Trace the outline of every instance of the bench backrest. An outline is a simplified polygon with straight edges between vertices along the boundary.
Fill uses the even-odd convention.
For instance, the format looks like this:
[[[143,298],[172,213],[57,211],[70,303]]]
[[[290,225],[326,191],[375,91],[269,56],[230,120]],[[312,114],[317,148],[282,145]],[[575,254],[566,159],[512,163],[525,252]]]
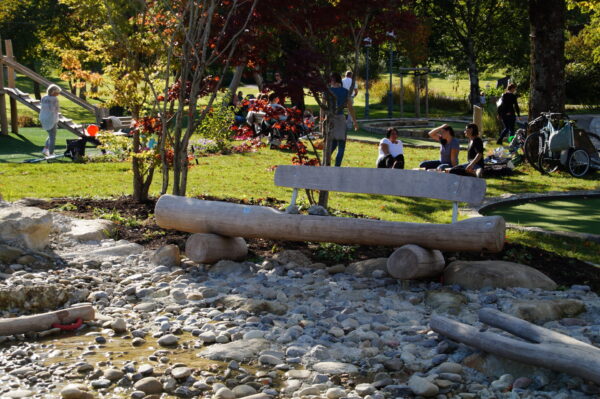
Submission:
[[[373,168],[325,167],[290,165],[279,165],[276,170],[274,183],[278,186],[342,192],[389,195],[438,199],[473,204],[478,204],[483,201],[486,190],[486,184],[485,180],[478,178],[426,171]]]

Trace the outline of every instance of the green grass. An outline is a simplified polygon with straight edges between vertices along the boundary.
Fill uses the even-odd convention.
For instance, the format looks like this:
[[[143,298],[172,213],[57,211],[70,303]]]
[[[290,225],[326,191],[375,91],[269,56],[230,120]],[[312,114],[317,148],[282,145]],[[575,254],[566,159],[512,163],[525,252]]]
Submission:
[[[524,226],[533,226],[553,231],[566,231],[597,234],[600,233],[600,198],[576,198],[572,199],[566,199],[528,202],[516,205],[506,205],[495,208],[486,214],[503,216],[507,222]]]

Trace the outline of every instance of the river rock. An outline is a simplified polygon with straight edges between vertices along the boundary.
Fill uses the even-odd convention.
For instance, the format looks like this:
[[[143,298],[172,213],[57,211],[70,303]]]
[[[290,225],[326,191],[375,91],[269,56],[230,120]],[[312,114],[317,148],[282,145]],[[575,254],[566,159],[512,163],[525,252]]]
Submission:
[[[244,263],[240,263],[229,260],[222,260],[213,265],[209,270],[209,274],[214,277],[221,276],[227,277],[232,275],[236,275],[241,276],[247,275],[251,272],[248,264]]]
[[[5,309],[16,308],[36,312],[52,310],[56,310],[62,307],[67,302],[76,298],[76,292],[70,288],[65,287],[61,285],[49,284],[39,284],[41,285],[26,286],[4,287],[0,288],[0,309]]]
[[[52,228],[52,216],[50,212],[36,208],[15,206],[0,208],[0,239],[7,241],[13,241],[19,244],[24,245],[28,248],[36,250],[40,250],[46,247],[50,240],[49,235]]]
[[[439,393],[439,389],[436,385],[424,378],[420,377],[416,375],[412,375],[408,382],[409,387],[415,395],[420,395],[426,397],[431,397],[435,396]]]
[[[425,296],[425,304],[432,308],[434,311],[453,314],[458,314],[462,308],[467,304],[468,300],[466,296],[458,292],[447,290],[433,290],[427,292]]]
[[[387,275],[387,258],[375,258],[373,259],[368,259],[363,261],[355,262],[350,264],[346,267],[345,272],[356,276],[371,277],[374,271],[379,271],[384,273],[384,275]]]
[[[188,377],[192,374],[192,370],[190,368],[186,367],[176,367],[171,370],[171,374],[173,378],[178,379],[183,379]]]
[[[557,299],[553,300],[529,300],[525,301],[517,300],[513,302],[511,308],[508,313],[525,320],[538,324],[542,324],[549,321],[558,320],[565,318],[571,318],[585,311],[585,306],[582,301],[571,299]]]
[[[122,318],[117,318],[111,322],[110,327],[117,333],[123,333],[127,331],[127,326],[125,320]]]
[[[309,267],[313,262],[305,255],[301,251],[297,250],[284,250],[277,253],[272,258],[281,264],[285,265],[289,263],[294,263],[301,267]]]
[[[63,399],[92,399],[95,397],[91,393],[87,392],[88,388],[82,384],[69,384],[64,387],[60,392]]]
[[[249,385],[244,384],[234,387],[232,390],[236,398],[242,398],[257,394],[257,390]]]
[[[89,255],[92,256],[104,257],[109,256],[127,256],[131,255],[140,254],[144,251],[144,246],[134,243],[124,243],[111,247],[103,248],[91,251],[90,251]]]
[[[124,377],[124,372],[120,370],[116,369],[109,369],[104,371],[104,378],[105,378],[113,382],[115,382],[119,380]]]
[[[171,267],[180,265],[180,251],[177,245],[170,244],[161,247],[155,251],[152,255],[151,259],[151,263],[155,265],[162,265]]]
[[[34,392],[26,389],[19,389],[15,390],[12,390],[8,392],[2,394],[2,398],[7,398],[16,399],[21,398],[30,397],[34,395]]]
[[[250,313],[259,314],[264,312],[268,313],[272,313],[278,315],[284,315],[287,311],[287,306],[279,302],[274,301],[260,300],[252,298],[250,299],[246,299],[244,304],[240,308],[240,310],[244,310]]]
[[[81,242],[92,241],[100,241],[108,237],[115,229],[114,223],[108,220],[102,219],[89,220],[77,219],[71,219],[71,223],[70,230],[64,234],[66,236]]]
[[[159,394],[163,392],[163,387],[161,383],[157,378],[153,377],[147,377],[141,379],[134,384],[135,389],[143,392],[148,395]]]
[[[172,334],[166,334],[158,339],[157,343],[162,346],[169,346],[176,345],[179,339],[178,337]]]
[[[221,387],[223,388],[218,389],[213,396],[213,399],[235,399],[236,397],[235,395],[230,389],[226,387]]]
[[[357,367],[351,364],[339,362],[319,362],[312,366],[313,370],[320,373],[329,375],[350,374],[354,374],[358,372]]]
[[[14,247],[6,245],[0,245],[0,263],[4,263],[8,264],[12,263],[17,259],[24,253],[21,249]]]
[[[228,361],[233,360],[240,362],[247,361],[257,356],[262,351],[269,348],[270,342],[264,339],[252,339],[250,340],[244,340],[234,341],[230,343],[222,344],[215,344],[200,350],[198,356],[205,357],[212,360]]]
[[[500,288],[519,287],[532,289],[539,288],[545,290],[554,290],[557,286],[555,282],[539,271],[531,267],[521,264],[511,262],[494,260],[484,261],[459,261],[451,262],[444,270],[444,282],[449,285],[453,284],[457,284],[467,289],[480,289],[484,287]]]

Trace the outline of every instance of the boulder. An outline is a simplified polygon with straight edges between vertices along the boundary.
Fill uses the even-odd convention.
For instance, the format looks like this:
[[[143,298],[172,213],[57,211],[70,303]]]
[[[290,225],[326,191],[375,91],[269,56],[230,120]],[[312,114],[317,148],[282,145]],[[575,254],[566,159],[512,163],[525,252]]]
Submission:
[[[46,247],[49,242],[49,235],[52,228],[52,216],[50,212],[36,208],[12,206],[10,207],[0,208],[0,239],[8,241],[13,241],[34,250],[40,250]]]
[[[0,263],[10,264],[23,255],[24,252],[18,248],[6,245],[0,245]]]
[[[66,236],[81,242],[92,241],[99,241],[106,238],[114,231],[115,227],[114,223],[108,220],[102,219],[87,220],[77,219],[71,219],[71,228],[66,234]]]
[[[545,290],[554,290],[557,286],[555,282],[539,271],[531,267],[513,262],[491,260],[487,261],[459,261],[451,262],[444,270],[444,282],[447,284],[457,284],[467,289],[480,289],[484,287],[501,288],[516,287],[520,287],[532,289],[539,288]]]
[[[542,324],[550,321],[559,320],[565,318],[570,318],[582,313],[587,309],[582,301],[571,299],[557,299],[553,300],[521,300],[513,301],[511,307],[506,312],[520,318],[536,324]]]
[[[425,296],[425,304],[437,312],[454,314],[458,314],[464,305],[467,304],[468,300],[466,296],[458,292],[447,290],[433,290],[427,292]]]
[[[234,360],[240,362],[245,362],[256,357],[260,352],[269,348],[271,344],[270,341],[263,339],[252,339],[248,340],[239,340],[224,344],[214,344],[199,351],[198,356],[204,357],[212,360],[225,361]]]
[[[0,309],[4,310],[8,309],[15,308],[32,312],[39,312],[60,309],[67,301],[78,302],[85,299],[77,297],[77,291],[72,288],[68,288],[62,285],[44,284],[45,285],[25,286],[11,286],[0,288]]]
[[[283,265],[290,263],[294,263],[302,267],[309,267],[313,262],[305,255],[301,251],[297,250],[285,250],[280,252],[279,252],[273,256],[273,259]]]
[[[174,266],[180,266],[180,251],[177,245],[170,244],[161,247],[154,252],[151,257],[151,263],[155,265]]]
[[[387,276],[387,258],[374,258],[362,261],[356,262],[350,264],[346,267],[345,272],[356,276],[371,277],[374,271],[383,271]]]

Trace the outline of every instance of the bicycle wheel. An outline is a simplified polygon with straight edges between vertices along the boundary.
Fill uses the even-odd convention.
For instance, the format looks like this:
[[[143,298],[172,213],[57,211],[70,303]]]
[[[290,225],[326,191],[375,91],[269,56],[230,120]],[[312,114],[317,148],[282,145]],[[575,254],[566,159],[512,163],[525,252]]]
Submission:
[[[548,156],[546,150],[545,152],[545,148],[540,154],[538,158],[538,162],[537,169],[543,174],[549,174],[554,172],[558,169],[559,165],[559,161],[550,156]]]
[[[541,171],[538,167],[538,163],[539,157],[542,151],[543,143],[543,138],[542,134],[538,131],[531,134],[526,138],[523,147],[523,151],[526,161],[536,169],[541,172]]]
[[[581,177],[585,176],[588,172],[590,168],[590,156],[585,150],[581,149],[575,149],[569,153],[567,164],[567,168],[570,174],[575,177]]]

